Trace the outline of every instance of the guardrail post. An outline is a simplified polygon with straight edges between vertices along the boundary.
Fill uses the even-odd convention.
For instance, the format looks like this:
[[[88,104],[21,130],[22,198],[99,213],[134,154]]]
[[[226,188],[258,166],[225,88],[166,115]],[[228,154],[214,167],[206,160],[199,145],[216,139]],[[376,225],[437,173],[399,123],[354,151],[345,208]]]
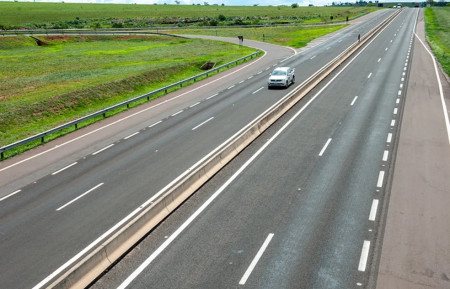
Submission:
[[[45,139],[44,141],[44,136],[42,136],[41,139],[41,143],[44,143]]]
[[[2,150],[1,155],[1,159],[4,159],[4,152]]]
[[[103,113],[103,118],[106,118],[106,112]]]
[[[79,129],[78,128],[78,126],[76,122],[75,124],[75,130]]]

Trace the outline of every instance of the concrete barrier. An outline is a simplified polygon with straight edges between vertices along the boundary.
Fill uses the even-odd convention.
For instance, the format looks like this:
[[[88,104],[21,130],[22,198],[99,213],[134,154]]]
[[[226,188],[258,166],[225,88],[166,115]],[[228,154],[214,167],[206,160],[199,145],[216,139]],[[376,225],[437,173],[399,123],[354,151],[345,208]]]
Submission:
[[[175,182],[169,185],[155,201],[150,203],[146,207],[140,208],[139,212],[109,235],[105,240],[81,257],[70,266],[49,280],[41,287],[52,288],[83,288],[89,284],[138,242],[200,187],[271,125],[315,87],[319,83],[389,23],[401,11],[396,11],[382,23],[364,36],[360,41],[356,42],[285,97],[236,134],[230,140],[223,144],[198,163],[191,170],[186,172]]]

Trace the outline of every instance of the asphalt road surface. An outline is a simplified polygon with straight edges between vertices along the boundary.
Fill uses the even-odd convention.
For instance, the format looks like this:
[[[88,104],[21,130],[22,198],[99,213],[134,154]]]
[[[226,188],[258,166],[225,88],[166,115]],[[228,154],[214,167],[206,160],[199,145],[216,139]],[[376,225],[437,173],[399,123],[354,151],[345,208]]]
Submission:
[[[277,101],[294,87],[284,90],[266,90],[266,80],[271,69],[278,65],[290,65],[296,68],[297,85],[302,82],[356,40],[358,33],[362,35],[393,12],[386,10],[340,33],[314,48],[288,58],[292,50],[265,44],[257,44],[268,53],[261,59],[172,94],[167,97],[101,122],[17,157],[2,162],[0,169],[0,221],[1,283],[3,288],[40,288],[39,283],[92,243],[182,173]],[[301,264],[298,254],[306,254],[296,246],[305,247],[311,255],[325,238],[316,234],[328,227],[338,229],[344,216],[338,217],[342,209],[348,209],[348,191],[343,196],[341,189],[351,183],[358,187],[364,185],[366,181],[353,181],[348,183],[353,163],[359,168],[357,173],[371,179],[380,157],[384,143],[372,143],[372,138],[386,133],[391,127],[385,123],[389,111],[396,103],[389,94],[398,89],[409,42],[414,13],[407,11],[401,13],[369,47],[354,62],[332,85],[340,82],[342,86],[327,89],[334,96],[319,96],[307,113],[311,118],[300,121],[295,130],[295,138],[288,137],[281,151],[290,152],[286,157],[274,155],[264,163],[265,170],[253,168],[255,175],[262,175],[262,182],[250,176],[250,183],[255,183],[257,195],[243,194],[247,199],[238,201],[228,193],[226,198],[235,203],[216,215],[237,216],[232,210],[239,203],[249,202],[247,206],[235,209],[246,214],[243,219],[259,226],[257,231],[249,231],[247,235],[237,233],[251,224],[231,219],[228,225],[237,239],[223,239],[217,232],[214,246],[224,242],[234,248],[234,242],[249,241],[236,257],[243,257],[239,265],[229,269],[238,275],[267,234],[280,227],[268,249],[274,253],[272,261],[279,265],[279,270],[290,268],[289,263],[298,264],[285,272],[294,272]],[[200,269],[197,276],[179,270],[180,275],[189,274],[193,279],[178,284],[224,284],[236,284],[228,277],[197,280],[205,272]],[[338,239],[326,238],[329,245],[323,248],[323,258],[315,260],[310,269],[295,274],[299,280],[333,254],[331,244],[339,244],[342,233]],[[327,206],[313,213],[320,217],[303,224],[297,223],[311,210],[308,202]],[[350,111],[365,99],[365,92],[369,96],[366,104],[360,106],[362,111],[349,118]],[[371,199],[355,200],[359,208],[355,213],[366,210]],[[317,154],[328,138],[332,138],[329,150],[319,158]],[[337,188],[329,194],[317,193],[324,185]],[[352,117],[356,127],[343,130],[344,124]],[[316,237],[307,241],[299,239],[306,231]],[[335,214],[337,219],[330,224],[320,221]],[[226,257],[226,249],[218,245],[216,254]],[[358,231],[356,246],[360,252],[362,231]],[[339,201],[343,208],[331,208],[332,200]],[[299,225],[300,235],[287,228]],[[286,215],[272,216],[279,208]],[[267,281],[270,275],[261,275],[260,282]],[[276,257],[276,248],[287,251]],[[347,282],[355,276],[340,275]],[[291,186],[302,188],[303,195],[297,190],[291,190]],[[359,258],[354,250],[349,260]],[[305,284],[324,281],[308,279]],[[285,201],[290,199],[293,205],[286,207]],[[214,275],[218,275],[213,266],[209,266]],[[218,219],[205,222],[212,225]],[[198,231],[208,230],[198,225]],[[330,183],[322,183],[320,176]],[[269,189],[261,194],[261,187]],[[367,142],[368,148],[359,147]],[[332,212],[324,215],[323,209]],[[314,229],[317,224],[321,225],[319,230]],[[272,195],[273,203],[267,201]],[[298,253],[286,254],[293,250]]]
[[[448,120],[448,110],[450,106],[450,86],[443,74],[436,76],[436,70],[429,52],[431,49],[425,43],[423,11],[420,12],[414,48],[414,55],[412,63],[412,72],[407,89],[408,91],[403,118],[389,205],[377,282],[377,288],[408,288],[412,289],[433,288],[450,288],[450,228],[449,224],[450,214],[448,207],[450,200],[450,127]],[[441,83],[442,91],[438,88]]]
[[[413,50],[414,32],[418,9],[405,9],[373,40],[303,100],[168,218],[132,251],[91,287],[98,288],[367,288],[374,271],[374,246],[379,241],[380,222],[391,187],[393,168]],[[322,49],[339,42],[343,34],[321,45]],[[309,53],[308,58],[323,59],[323,55],[315,57]],[[297,66],[297,73],[308,66]],[[300,55],[297,60],[304,61],[305,55]],[[268,95],[279,93],[271,90]]]

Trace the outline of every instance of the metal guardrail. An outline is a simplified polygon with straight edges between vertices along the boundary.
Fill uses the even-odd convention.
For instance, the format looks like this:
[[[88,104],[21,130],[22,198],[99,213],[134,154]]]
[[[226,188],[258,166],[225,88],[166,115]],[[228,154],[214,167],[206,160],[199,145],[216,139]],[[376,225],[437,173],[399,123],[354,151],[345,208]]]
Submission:
[[[45,142],[45,137],[61,131],[67,128],[74,126],[76,131],[78,128],[78,124],[92,119],[101,115],[106,119],[106,113],[125,106],[129,107],[131,103],[137,102],[145,98],[149,101],[151,96],[161,93],[167,94],[170,89],[177,87],[181,87],[185,84],[193,81],[195,83],[199,78],[206,77],[213,73],[217,72],[221,69],[228,68],[233,65],[237,65],[241,61],[245,61],[248,59],[252,59],[262,52],[258,51],[252,54],[214,68],[205,72],[183,80],[148,93],[123,102],[75,120],[38,134],[2,147],[0,149],[1,161],[5,158],[5,152],[17,147],[24,145],[36,140],[41,140],[41,144]]]

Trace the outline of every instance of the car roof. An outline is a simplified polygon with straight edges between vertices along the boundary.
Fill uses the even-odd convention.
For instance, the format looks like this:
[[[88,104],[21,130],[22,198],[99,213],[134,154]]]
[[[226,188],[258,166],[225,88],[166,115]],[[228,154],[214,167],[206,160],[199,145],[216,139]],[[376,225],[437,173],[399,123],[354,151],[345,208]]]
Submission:
[[[290,67],[278,67],[273,70],[277,70],[286,71],[290,69]]]

